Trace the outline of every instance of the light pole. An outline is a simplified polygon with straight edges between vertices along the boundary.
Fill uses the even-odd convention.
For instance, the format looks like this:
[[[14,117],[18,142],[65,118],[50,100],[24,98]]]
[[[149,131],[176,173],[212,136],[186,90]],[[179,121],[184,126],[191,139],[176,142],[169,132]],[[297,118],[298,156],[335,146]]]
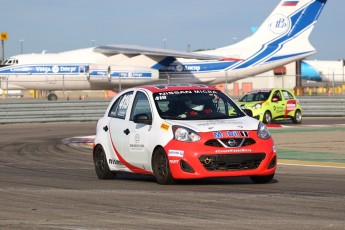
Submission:
[[[166,47],[166,45],[167,39],[163,39],[163,44],[164,50]]]
[[[24,40],[22,39],[18,41],[20,41],[20,46],[21,54],[23,54],[23,44]]]

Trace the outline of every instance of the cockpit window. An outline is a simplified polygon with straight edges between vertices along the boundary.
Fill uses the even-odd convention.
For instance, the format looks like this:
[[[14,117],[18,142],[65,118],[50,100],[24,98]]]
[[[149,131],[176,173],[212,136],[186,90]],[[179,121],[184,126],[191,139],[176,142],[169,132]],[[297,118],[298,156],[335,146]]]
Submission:
[[[219,119],[226,119],[244,116],[246,116],[231,99],[221,92],[217,90],[187,90],[185,91],[179,90],[175,91],[162,92],[153,94],[153,95],[158,112],[161,118],[165,119],[180,120],[201,120],[208,119],[206,120]]]
[[[13,58],[11,58],[7,59],[4,63],[6,65],[18,64],[18,60]]]

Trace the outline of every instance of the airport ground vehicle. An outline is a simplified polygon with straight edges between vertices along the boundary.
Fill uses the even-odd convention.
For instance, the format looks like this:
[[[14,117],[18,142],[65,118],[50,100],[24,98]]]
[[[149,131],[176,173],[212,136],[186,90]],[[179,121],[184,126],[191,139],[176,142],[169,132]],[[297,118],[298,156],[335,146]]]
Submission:
[[[261,122],[247,115],[225,94],[213,87],[204,85],[183,84],[142,86],[125,90],[114,97],[104,115],[98,122],[93,151],[93,156],[96,172],[99,179],[110,179],[120,172],[127,172],[154,175],[158,184],[170,184],[179,179],[192,179],[216,177],[248,176],[256,183],[265,183],[272,180],[276,169],[277,157],[273,139],[265,125]]]
[[[267,124],[271,123],[274,120],[278,120],[291,119],[294,123],[298,124],[302,122],[302,109],[300,105],[299,101],[291,90],[285,89],[276,88],[272,89],[262,89],[251,91],[247,93],[239,100],[238,105],[243,109],[248,109],[252,111],[252,116],[257,119]]]

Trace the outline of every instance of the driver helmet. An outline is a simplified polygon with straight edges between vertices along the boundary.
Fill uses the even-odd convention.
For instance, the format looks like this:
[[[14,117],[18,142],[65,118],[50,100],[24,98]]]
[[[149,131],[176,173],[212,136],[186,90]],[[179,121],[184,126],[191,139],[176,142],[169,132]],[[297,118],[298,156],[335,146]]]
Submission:
[[[204,103],[200,100],[189,100],[187,101],[186,102],[186,106],[191,109],[196,111],[200,111],[199,112],[203,110],[204,108]]]

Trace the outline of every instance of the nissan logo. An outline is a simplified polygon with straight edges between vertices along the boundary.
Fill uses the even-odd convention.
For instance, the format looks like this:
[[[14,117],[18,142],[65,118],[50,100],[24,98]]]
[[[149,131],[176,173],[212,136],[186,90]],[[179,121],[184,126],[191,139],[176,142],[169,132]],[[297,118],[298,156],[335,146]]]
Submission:
[[[229,139],[231,140],[227,140],[229,141],[227,142],[230,147],[235,147],[237,144],[236,140],[232,139]]]

